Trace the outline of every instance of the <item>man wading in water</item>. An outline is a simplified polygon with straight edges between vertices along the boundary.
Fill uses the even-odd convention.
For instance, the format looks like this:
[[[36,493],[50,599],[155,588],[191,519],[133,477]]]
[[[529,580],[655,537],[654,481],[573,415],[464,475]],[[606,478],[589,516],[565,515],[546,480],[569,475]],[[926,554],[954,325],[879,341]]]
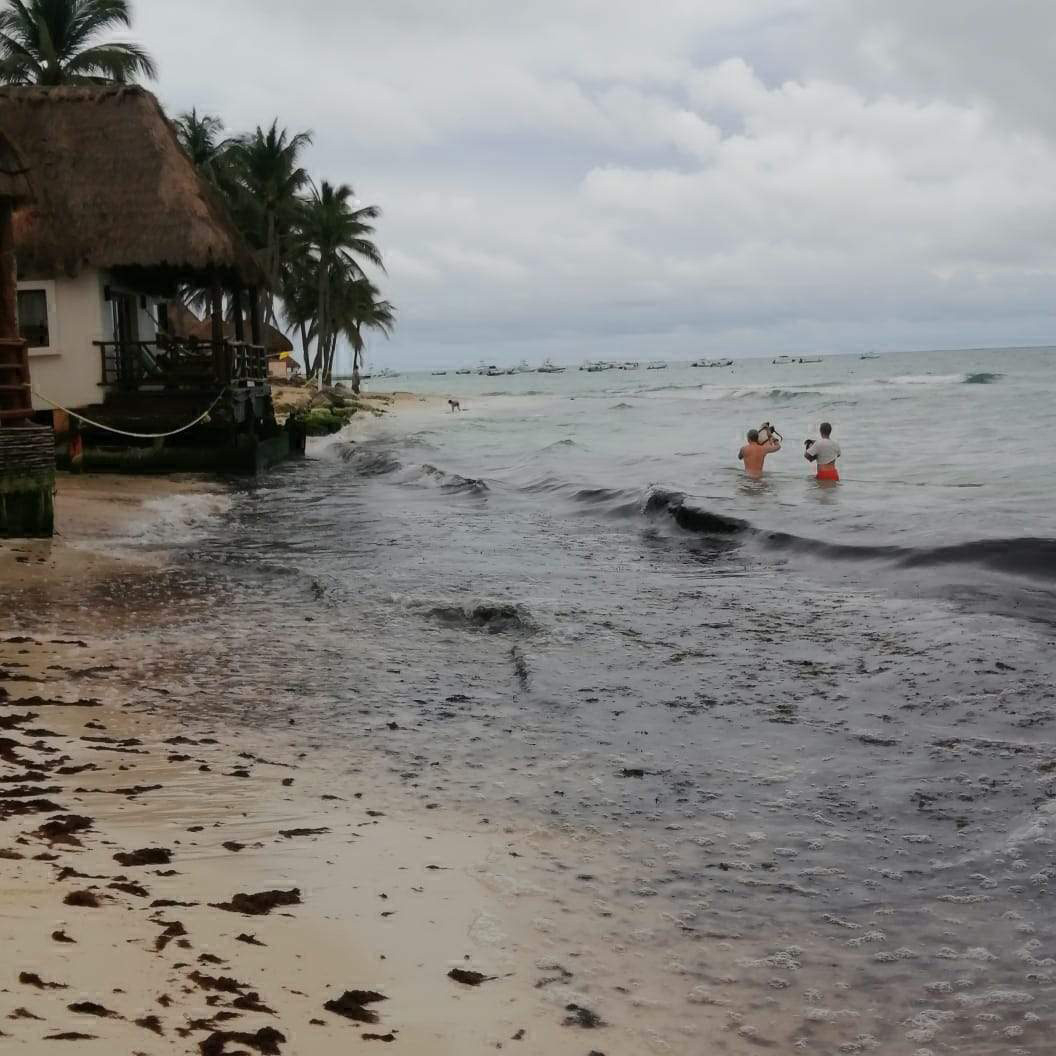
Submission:
[[[817,463],[817,480],[838,482],[840,479],[835,460],[841,456],[841,450],[838,444],[831,439],[832,425],[824,421],[819,428],[821,439],[816,441],[808,441],[805,450],[805,456],[806,460]]]
[[[737,457],[743,462],[746,475],[755,479],[761,478],[763,474],[763,467],[766,456],[781,449],[780,442],[773,438],[771,431],[767,428],[767,440],[761,440],[759,430],[752,429],[747,434],[748,443],[741,448]]]

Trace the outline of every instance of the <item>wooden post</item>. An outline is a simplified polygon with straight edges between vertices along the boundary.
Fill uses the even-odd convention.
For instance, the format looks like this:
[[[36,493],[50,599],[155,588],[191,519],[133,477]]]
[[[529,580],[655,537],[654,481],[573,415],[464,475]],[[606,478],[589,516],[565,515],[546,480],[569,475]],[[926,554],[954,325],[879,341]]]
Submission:
[[[0,338],[17,339],[19,335],[17,313],[17,278],[14,248],[13,221],[13,206],[10,199],[0,199]]]
[[[236,286],[232,293],[234,328],[235,341],[244,342],[245,336],[243,310],[243,291],[241,286]]]
[[[214,277],[211,286],[210,297],[212,350],[215,376],[219,384],[225,384],[229,381],[224,346],[223,317],[223,291],[218,279]]]
[[[251,336],[251,343],[258,346],[263,345],[261,310],[259,291],[258,286],[252,286],[249,293]]]

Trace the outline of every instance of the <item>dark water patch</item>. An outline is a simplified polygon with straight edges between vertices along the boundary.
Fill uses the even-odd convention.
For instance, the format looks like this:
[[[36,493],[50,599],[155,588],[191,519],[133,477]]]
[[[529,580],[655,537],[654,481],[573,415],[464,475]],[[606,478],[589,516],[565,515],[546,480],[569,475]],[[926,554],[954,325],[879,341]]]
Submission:
[[[338,448],[339,457],[355,471],[358,476],[372,477],[390,474],[403,468],[403,465],[391,452],[372,447],[343,445]]]
[[[990,384],[996,382],[1005,376],[1001,373],[983,372],[969,373],[964,379],[964,384]]]
[[[484,602],[475,604],[435,606],[428,611],[428,615],[450,626],[473,630],[482,630],[488,633],[527,632],[535,631],[535,623],[526,609],[517,604],[505,602]]]
[[[483,479],[466,477],[456,473],[450,473],[429,464],[423,464],[414,470],[410,478],[404,483],[411,483],[427,481],[450,493],[473,493],[480,494],[490,490],[487,484]]]
[[[745,520],[689,504],[684,493],[655,487],[648,494],[641,510],[648,517],[667,515],[682,529],[693,534],[754,542],[767,551],[795,553],[831,561],[888,563],[902,569],[938,568],[953,566],[974,566],[1001,573],[1035,580],[1056,581],[1056,538],[1032,537],[985,539],[932,547],[905,547],[886,545],[861,545],[824,542],[785,532],[767,532],[756,528]]]

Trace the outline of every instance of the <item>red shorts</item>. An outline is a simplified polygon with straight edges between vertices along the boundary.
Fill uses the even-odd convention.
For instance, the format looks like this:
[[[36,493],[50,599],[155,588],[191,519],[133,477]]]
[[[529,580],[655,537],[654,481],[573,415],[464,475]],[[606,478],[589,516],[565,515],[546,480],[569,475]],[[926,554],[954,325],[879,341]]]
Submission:
[[[840,481],[839,473],[834,463],[822,466],[818,466],[817,471],[817,480],[836,481]]]

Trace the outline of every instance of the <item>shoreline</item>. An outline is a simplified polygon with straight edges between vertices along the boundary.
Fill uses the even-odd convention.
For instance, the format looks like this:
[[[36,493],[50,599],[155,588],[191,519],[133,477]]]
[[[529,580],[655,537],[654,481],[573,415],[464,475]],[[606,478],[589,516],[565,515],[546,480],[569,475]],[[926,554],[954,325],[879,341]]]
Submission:
[[[57,1038],[77,1040],[79,1053],[329,1052],[367,1041],[393,1042],[409,1054],[462,1053],[502,1047],[576,1056],[600,1047],[610,1056],[634,1052],[609,1030],[584,1029],[566,1008],[576,995],[540,988],[553,982],[543,944],[482,877],[512,862],[517,834],[434,814],[385,790],[334,779],[323,753],[313,756],[295,738],[204,726],[174,713],[165,687],[143,679],[151,658],[131,655],[114,664],[119,615],[109,625],[85,618],[86,598],[103,583],[158,576],[167,564],[164,553],[123,554],[119,541],[144,532],[188,496],[195,511],[224,509],[225,489],[196,478],[62,477],[59,496],[60,540],[0,546],[0,591],[12,599],[0,635],[0,876],[8,969],[0,986],[3,1040],[14,1051],[50,1053]],[[257,916],[217,907],[240,894],[298,891],[299,902]],[[386,999],[335,1012],[323,1006],[359,989],[381,993]],[[114,856],[145,849],[165,850],[151,866],[125,865]],[[164,611],[140,611],[120,615],[164,626]],[[447,976],[454,969],[481,973],[485,980],[473,986]]]

